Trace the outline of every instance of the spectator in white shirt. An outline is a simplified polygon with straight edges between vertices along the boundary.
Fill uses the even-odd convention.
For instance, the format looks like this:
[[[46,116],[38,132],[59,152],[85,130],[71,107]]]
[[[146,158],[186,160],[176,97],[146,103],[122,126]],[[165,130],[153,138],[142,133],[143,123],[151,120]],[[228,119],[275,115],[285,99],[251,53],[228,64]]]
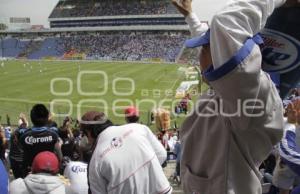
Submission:
[[[162,169],[161,165],[166,159],[166,151],[148,127],[140,124],[133,123],[120,126],[112,126],[102,130],[99,133],[95,149],[88,168],[90,189],[92,193],[97,194],[99,193],[104,194],[108,193],[112,194],[127,193],[125,194],[148,193],[158,193],[167,194],[171,193],[172,189]],[[83,116],[81,122],[85,123],[82,127],[83,130],[88,131],[94,130],[102,127],[97,127],[106,121],[104,114],[93,112]],[[87,124],[90,122],[94,124]],[[89,131],[87,134],[91,134]]]
[[[64,176],[70,181],[70,189],[73,194],[88,194],[88,188],[87,173],[88,161],[79,161],[81,157],[80,156],[80,151],[79,146],[74,143],[74,141],[72,141],[70,146],[68,146],[68,150],[65,150],[69,153],[70,153],[69,157],[65,156],[64,158],[66,161],[64,172]]]

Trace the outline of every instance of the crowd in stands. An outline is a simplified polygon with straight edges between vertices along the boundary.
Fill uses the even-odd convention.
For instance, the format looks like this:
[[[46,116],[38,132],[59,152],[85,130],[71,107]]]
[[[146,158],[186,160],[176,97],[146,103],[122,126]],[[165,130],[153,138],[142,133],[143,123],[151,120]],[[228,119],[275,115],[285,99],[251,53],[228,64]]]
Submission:
[[[59,3],[55,8],[49,18],[73,17],[80,17],[103,16],[126,15],[143,15],[172,14],[176,14],[178,13],[174,7],[173,7],[169,1],[165,0],[160,0],[152,1],[148,0],[144,1],[136,0],[128,0],[124,1],[116,0],[111,1],[107,0],[99,1],[88,1],[64,1]]]
[[[24,57],[30,59],[41,59],[45,57],[50,57],[63,58],[65,54],[69,55],[84,54],[87,59],[95,60],[99,59],[104,60],[136,60],[159,59],[172,62],[175,60],[181,49],[184,41],[188,35],[187,33],[179,32],[145,31],[131,31],[127,32],[95,32],[87,34],[73,33],[65,33],[57,35],[53,35],[56,37],[37,37],[29,40],[25,37],[13,38],[6,38],[0,41],[0,53],[2,53],[4,57]],[[22,47],[17,46],[26,41],[26,46]]]
[[[116,59],[121,60],[139,60],[155,58],[164,59],[167,61],[174,61],[180,50],[182,46],[185,39],[184,34],[178,33],[166,33],[164,34],[159,32],[155,33],[144,32],[128,33],[123,33],[101,33],[93,35],[78,35],[66,37],[61,37],[62,44],[66,52],[74,51],[78,53],[87,53],[88,58],[95,59],[107,59],[112,60]]]
[[[167,194],[171,193],[172,189],[167,178],[164,174],[162,169],[166,164],[167,159],[172,159],[167,152],[178,155],[177,166],[173,177],[180,183],[179,173],[180,149],[180,144],[177,131],[168,132],[163,130],[163,140],[153,134],[148,127],[139,123],[139,110],[134,107],[125,108],[124,115],[127,124],[118,126],[111,121],[102,112],[90,111],[84,114],[80,121],[67,117],[63,120],[63,124],[59,127],[45,106],[41,104],[33,105],[30,115],[32,127],[23,112],[19,115],[18,127],[14,129],[9,126],[1,127],[0,140],[0,180],[0,190],[2,194],[6,194],[8,189],[5,185],[10,179],[9,188],[11,194],[31,193],[68,194],[87,194],[89,190],[93,193],[104,193],[108,190],[124,191],[132,188],[137,189],[139,193],[145,189],[143,185],[133,187],[137,180],[144,182],[147,178],[150,185],[149,193],[165,190]],[[145,166],[145,162],[149,163],[148,167],[136,170],[139,165]],[[130,170],[136,171],[132,174]],[[128,160],[123,159],[128,156]]]

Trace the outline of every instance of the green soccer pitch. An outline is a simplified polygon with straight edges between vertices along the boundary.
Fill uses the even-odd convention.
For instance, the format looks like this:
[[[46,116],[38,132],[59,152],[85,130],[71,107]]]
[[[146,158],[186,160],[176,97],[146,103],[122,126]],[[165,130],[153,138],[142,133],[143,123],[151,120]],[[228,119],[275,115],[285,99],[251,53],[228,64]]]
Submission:
[[[141,122],[145,124],[149,124],[150,111],[155,107],[166,107],[173,111],[173,105],[177,103],[175,97],[176,90],[180,83],[184,79],[184,75],[178,72],[178,68],[183,65],[171,64],[124,62],[99,62],[77,61],[19,61],[0,61],[0,109],[1,123],[6,124],[6,115],[8,114],[12,124],[17,124],[18,116],[23,111],[29,120],[29,112],[32,106],[37,103],[43,103],[54,113],[56,122],[62,125],[63,118],[66,114],[70,114],[74,118],[88,110],[96,110],[106,112],[108,116],[114,123],[119,124],[125,123],[123,113],[124,107],[132,104],[139,107],[141,114]],[[184,114],[179,117],[172,115],[172,126],[176,121],[179,126],[184,118]],[[156,128],[152,125],[152,129]]]

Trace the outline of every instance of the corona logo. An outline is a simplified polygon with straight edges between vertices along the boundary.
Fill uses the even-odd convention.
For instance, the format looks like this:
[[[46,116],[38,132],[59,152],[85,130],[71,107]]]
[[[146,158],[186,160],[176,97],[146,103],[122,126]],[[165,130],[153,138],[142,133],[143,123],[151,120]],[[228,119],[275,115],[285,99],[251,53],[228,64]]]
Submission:
[[[86,173],[87,172],[87,168],[85,167],[78,166],[74,166],[70,169],[75,173],[77,174],[80,173]]]
[[[43,137],[39,137],[35,138],[33,136],[29,136],[25,138],[25,143],[31,145],[36,143],[40,143],[51,142],[53,140],[52,136]]]

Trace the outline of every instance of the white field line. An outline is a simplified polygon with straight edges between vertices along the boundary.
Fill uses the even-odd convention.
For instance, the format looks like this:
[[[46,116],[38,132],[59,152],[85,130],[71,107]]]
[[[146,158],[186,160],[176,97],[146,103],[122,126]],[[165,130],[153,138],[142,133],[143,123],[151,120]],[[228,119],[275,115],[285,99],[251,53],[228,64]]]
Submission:
[[[162,74],[161,74],[153,81],[157,82],[164,76],[166,75]]]

